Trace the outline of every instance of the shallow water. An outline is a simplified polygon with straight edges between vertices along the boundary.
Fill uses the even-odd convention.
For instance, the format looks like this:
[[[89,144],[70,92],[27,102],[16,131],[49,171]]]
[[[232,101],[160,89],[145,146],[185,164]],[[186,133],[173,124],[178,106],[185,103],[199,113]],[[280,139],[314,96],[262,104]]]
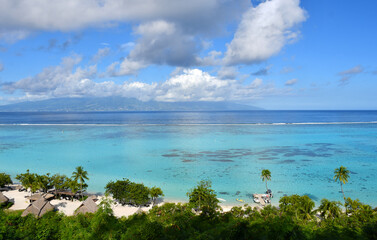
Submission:
[[[149,186],[161,186],[167,198],[185,200],[187,191],[201,179],[210,179],[218,195],[229,203],[234,203],[237,197],[251,202],[250,194],[265,191],[265,185],[260,178],[260,172],[264,167],[272,171],[272,179],[268,184],[275,194],[274,201],[285,194],[306,194],[316,201],[326,197],[332,200],[342,200],[339,184],[333,181],[333,170],[343,164],[351,171],[349,183],[344,186],[346,195],[372,205],[377,206],[377,186],[374,182],[377,172],[377,141],[377,124],[340,124],[336,125],[243,125],[145,126],[138,125],[116,126],[87,126],[83,125],[21,126],[0,126],[0,169],[14,175],[29,169],[33,172],[44,173],[62,173],[70,175],[76,166],[81,165],[89,172],[89,191],[102,192],[107,182],[116,179],[129,178],[134,181],[142,182]]]

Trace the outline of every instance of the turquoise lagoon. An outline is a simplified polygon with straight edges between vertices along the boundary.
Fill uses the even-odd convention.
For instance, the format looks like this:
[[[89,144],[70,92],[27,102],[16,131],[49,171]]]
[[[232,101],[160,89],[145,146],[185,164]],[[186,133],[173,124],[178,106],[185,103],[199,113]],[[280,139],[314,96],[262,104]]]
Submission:
[[[17,173],[25,172],[29,168],[31,172],[44,173],[62,173],[70,176],[75,167],[81,165],[88,171],[90,179],[88,183],[90,192],[103,192],[107,181],[127,178],[137,182],[142,182],[148,186],[158,186],[163,189],[166,199],[187,201],[186,192],[196,185],[201,179],[211,180],[219,198],[225,199],[225,204],[235,204],[237,198],[252,204],[251,194],[265,192],[265,184],[260,177],[261,170],[267,167],[272,173],[272,180],[267,183],[276,197],[272,200],[275,204],[282,195],[306,194],[318,203],[323,198],[341,201],[340,185],[333,180],[333,170],[341,165],[345,166],[351,171],[349,182],[344,186],[345,194],[353,198],[358,198],[363,202],[377,207],[377,185],[375,181],[377,172],[377,123],[359,123],[313,124],[302,122],[298,124],[241,124],[232,122],[225,124],[192,123],[186,124],[92,124],[86,123],[74,124],[67,120],[64,125],[59,123],[47,124],[14,124],[6,123],[0,126],[0,171],[9,172],[14,178]]]

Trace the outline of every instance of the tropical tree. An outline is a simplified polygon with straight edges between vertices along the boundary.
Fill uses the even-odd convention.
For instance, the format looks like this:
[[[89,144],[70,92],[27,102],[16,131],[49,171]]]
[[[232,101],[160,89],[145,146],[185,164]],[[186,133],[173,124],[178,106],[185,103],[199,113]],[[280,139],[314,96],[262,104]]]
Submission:
[[[297,219],[309,220],[313,219],[315,212],[313,209],[315,205],[315,203],[307,196],[292,195],[290,196],[283,196],[279,201],[279,207],[282,213],[284,213],[292,216],[296,216]]]
[[[344,200],[346,200],[346,198],[343,189],[343,184],[346,184],[348,182],[349,174],[350,171],[345,168],[347,167],[340,166],[340,167],[335,169],[334,174],[334,178],[335,182],[339,181],[341,186],[341,190],[343,194]]]
[[[152,199],[153,205],[155,205],[155,203],[158,197],[160,196],[164,196],[163,191],[162,192],[161,188],[157,187],[153,187],[150,189],[150,193],[149,193]]]
[[[69,188],[68,183],[71,180],[64,175],[56,174],[54,174],[51,178],[51,185],[54,187],[55,191],[55,195],[57,195],[59,190],[60,191]]]
[[[52,188],[50,174],[48,173],[45,175],[41,175],[35,174],[35,187],[38,189],[42,189],[42,190],[45,194],[51,186]]]
[[[361,209],[362,205],[363,205],[360,201],[359,199],[353,200],[352,199],[348,197],[349,198],[345,199],[345,205],[344,205],[346,209],[346,213],[349,214],[351,214]]]
[[[72,175],[73,180],[78,182],[79,181],[80,183],[80,187],[81,197],[83,200],[83,188],[85,181],[85,180],[89,180],[87,171],[84,170],[82,166],[78,166],[77,168],[76,166],[76,171],[73,172]]]
[[[106,185],[105,189],[107,194],[112,194],[113,198],[123,205],[126,204],[130,204],[139,206],[146,205],[150,202],[150,189],[141,183],[136,183],[132,182],[128,179],[122,179],[124,180],[111,181]]]
[[[189,197],[189,203],[203,211],[203,206],[204,206],[210,210],[215,210],[219,208],[218,204],[219,202],[214,191],[211,187],[211,181],[209,181],[201,180],[196,187],[189,192],[187,192],[187,196]]]
[[[77,193],[80,188],[80,186],[77,181],[78,180],[70,179],[66,184],[66,185],[71,191],[74,195]],[[75,196],[72,196],[71,200],[73,201],[73,197]]]
[[[337,201],[330,201],[327,199],[322,199],[321,202],[321,204],[317,210],[323,218],[327,219],[330,218],[332,219],[337,218],[339,217],[341,213],[341,208],[340,210],[341,203]]]
[[[266,183],[266,188],[268,191],[267,183],[267,181],[271,180],[271,172],[267,169],[263,169],[261,173],[262,182],[263,181],[265,181]]]
[[[31,174],[28,168],[26,172],[27,173],[18,174],[16,177],[16,179],[20,181],[21,185],[26,189],[29,189],[30,187],[31,193],[32,193],[38,190],[38,185],[36,179],[36,174],[32,173]]]
[[[10,175],[9,175],[5,173],[0,173],[0,187],[4,187],[6,185],[12,184],[12,179],[11,181]]]

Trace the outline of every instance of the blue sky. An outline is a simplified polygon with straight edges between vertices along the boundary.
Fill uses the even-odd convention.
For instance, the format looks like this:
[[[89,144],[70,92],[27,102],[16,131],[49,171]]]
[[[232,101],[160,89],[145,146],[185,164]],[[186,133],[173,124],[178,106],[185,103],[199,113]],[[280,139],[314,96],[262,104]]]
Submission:
[[[143,101],[231,101],[271,109],[377,109],[376,93],[377,85],[377,43],[376,16],[377,1],[371,0],[358,2],[349,0],[272,0],[268,1],[230,0],[187,1],[179,0],[124,0],[69,0],[65,1],[49,0],[0,0],[0,104],[62,97],[111,96],[133,97]]]

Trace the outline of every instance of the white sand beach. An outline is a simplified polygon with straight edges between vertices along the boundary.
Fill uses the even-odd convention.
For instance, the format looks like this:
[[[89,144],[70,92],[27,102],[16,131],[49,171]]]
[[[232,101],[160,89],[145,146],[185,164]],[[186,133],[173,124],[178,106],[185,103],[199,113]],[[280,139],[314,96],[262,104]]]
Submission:
[[[22,191],[21,193],[17,190],[7,191],[2,193],[10,199],[14,199],[14,204],[9,210],[24,210],[29,206],[30,202],[26,197],[31,195],[30,192]],[[62,200],[54,199],[49,202],[54,206],[56,210],[63,213],[68,216],[74,215],[75,210],[80,206],[82,202],[77,200]],[[148,212],[152,208],[152,204],[148,207],[136,207],[127,205],[123,206],[119,204],[114,201],[112,205],[114,216],[118,217],[127,217],[132,215],[139,211]],[[231,205],[223,203],[219,203],[224,212],[230,211],[232,207],[237,206],[242,206],[245,204]],[[168,202],[173,203],[178,203],[182,201],[165,200],[167,201],[159,201],[157,205],[159,206],[163,204]],[[103,197],[104,196],[99,196],[96,204],[98,205]],[[255,204],[248,204],[254,208]]]
[[[11,210],[21,210],[25,209],[29,206],[30,202],[29,201],[26,197],[31,195],[30,192],[28,192],[24,191],[20,192],[17,190],[13,190],[9,191],[4,191],[3,194],[11,200],[13,199],[14,203],[10,209]]]

